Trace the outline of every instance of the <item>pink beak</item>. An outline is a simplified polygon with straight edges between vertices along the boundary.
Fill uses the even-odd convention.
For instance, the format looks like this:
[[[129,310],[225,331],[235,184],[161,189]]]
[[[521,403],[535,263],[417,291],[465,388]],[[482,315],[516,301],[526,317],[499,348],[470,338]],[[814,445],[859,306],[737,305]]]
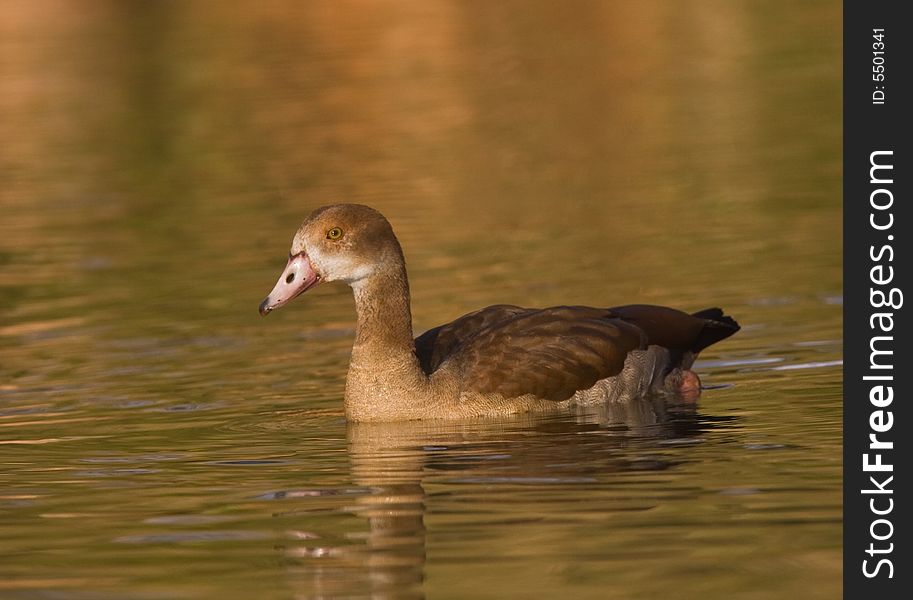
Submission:
[[[258,308],[260,313],[263,317],[273,310],[280,307],[319,283],[321,279],[312,266],[306,254],[302,252],[296,255],[290,255],[286,266],[272,291],[263,301]]]

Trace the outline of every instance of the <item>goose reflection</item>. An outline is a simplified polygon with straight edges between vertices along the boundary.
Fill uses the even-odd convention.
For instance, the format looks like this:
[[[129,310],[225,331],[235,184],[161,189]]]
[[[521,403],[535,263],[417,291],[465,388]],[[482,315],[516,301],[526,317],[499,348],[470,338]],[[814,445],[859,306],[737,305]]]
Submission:
[[[368,522],[362,543],[310,551],[313,561],[305,562],[307,586],[313,591],[307,597],[334,597],[351,594],[380,598],[423,598],[428,555],[429,537],[433,547],[436,530],[425,522],[428,515],[448,516],[441,503],[460,494],[460,486],[489,486],[495,490],[517,486],[545,492],[583,492],[581,487],[605,485],[606,475],[636,471],[664,471],[677,463],[659,451],[665,442],[691,443],[708,425],[693,405],[670,405],[660,396],[613,403],[574,415],[526,415],[495,421],[427,421],[384,423],[348,423],[347,428],[348,450],[352,466],[354,490],[361,490],[342,510]],[[426,489],[429,485],[437,491],[430,495]]]

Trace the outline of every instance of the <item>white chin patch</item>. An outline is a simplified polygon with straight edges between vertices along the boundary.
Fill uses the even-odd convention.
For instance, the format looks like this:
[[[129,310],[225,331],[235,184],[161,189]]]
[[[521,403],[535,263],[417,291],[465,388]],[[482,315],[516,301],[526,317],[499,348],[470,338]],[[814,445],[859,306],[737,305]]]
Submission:
[[[324,281],[342,281],[350,285],[367,277],[372,273],[372,266],[367,263],[356,263],[340,255],[330,255],[322,253],[318,251],[312,252],[308,251],[308,256],[318,272],[322,274]]]

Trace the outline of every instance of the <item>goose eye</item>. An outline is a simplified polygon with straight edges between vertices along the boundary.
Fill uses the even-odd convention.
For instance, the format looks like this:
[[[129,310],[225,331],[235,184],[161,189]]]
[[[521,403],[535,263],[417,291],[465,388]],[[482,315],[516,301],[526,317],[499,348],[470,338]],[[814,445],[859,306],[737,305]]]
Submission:
[[[335,240],[340,238],[343,232],[340,228],[334,227],[327,231],[326,235],[327,239]]]

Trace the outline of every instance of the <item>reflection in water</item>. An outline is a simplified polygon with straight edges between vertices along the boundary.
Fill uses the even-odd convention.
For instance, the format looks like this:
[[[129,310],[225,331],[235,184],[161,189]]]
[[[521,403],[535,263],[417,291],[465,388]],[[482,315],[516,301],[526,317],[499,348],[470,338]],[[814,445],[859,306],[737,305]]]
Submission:
[[[576,486],[582,494],[589,487],[597,487],[615,472],[663,471],[675,463],[653,456],[633,456],[621,451],[631,443],[644,444],[657,439],[688,445],[705,427],[693,406],[666,407],[660,397],[618,403],[602,410],[582,411],[573,420],[527,415],[500,424],[483,421],[454,422],[348,423],[347,434],[353,481],[364,494],[357,494],[346,510],[366,520],[368,525],[364,546],[325,547],[316,545],[290,550],[293,556],[331,560],[319,562],[314,567],[291,570],[291,578],[321,598],[369,592],[371,597],[424,597],[425,568],[428,553],[425,517],[436,501],[425,492],[425,481],[429,474],[445,474],[450,482],[468,484],[534,486]],[[359,578],[353,578],[352,567],[366,570]]]

